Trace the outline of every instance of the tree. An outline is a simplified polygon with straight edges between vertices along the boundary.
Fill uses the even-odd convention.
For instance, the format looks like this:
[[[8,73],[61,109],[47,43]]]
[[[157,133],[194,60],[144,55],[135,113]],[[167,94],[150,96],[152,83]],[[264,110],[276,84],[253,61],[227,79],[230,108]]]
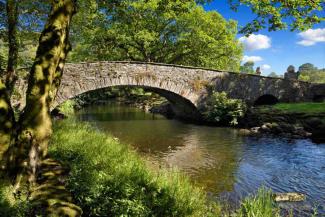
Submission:
[[[18,1],[14,0],[7,0],[6,3],[6,10],[7,26],[8,32],[7,30],[9,45],[8,60],[7,65],[7,69],[6,71],[2,71],[1,76],[5,81],[7,89],[8,90],[10,96],[14,86],[15,80],[16,79],[15,70],[17,66],[18,52],[17,26],[18,20]]]
[[[15,77],[8,75],[13,73],[17,67],[22,66],[24,67],[32,65],[35,56],[34,54],[36,50],[39,36],[44,25],[49,11],[50,1],[38,1],[26,0],[22,1],[14,0],[8,0],[6,1],[0,1],[0,40],[6,43],[6,49],[8,46],[8,60],[6,74],[10,77]],[[33,51],[32,54],[28,51]]]
[[[319,23],[325,20],[324,16],[321,14],[325,6],[325,2],[321,0],[265,0],[261,1],[255,0],[229,0],[232,9],[236,11],[240,5],[245,5],[249,7],[253,13],[257,15],[255,19],[242,28],[240,32],[246,34],[250,34],[256,32],[267,27],[269,31],[274,31],[288,28],[292,31],[296,30],[300,30],[302,31],[311,28],[314,24]]]
[[[269,77],[278,78],[279,76],[275,73],[277,72],[272,72],[267,76]]]
[[[74,0],[58,0],[56,1],[51,1],[52,7],[48,20],[40,37],[40,41],[35,60],[30,72],[26,97],[26,105],[17,123],[15,121],[10,103],[9,97],[6,91],[6,86],[4,82],[0,81],[0,112],[1,116],[0,121],[1,148],[10,146],[7,151],[6,156],[8,163],[7,165],[12,176],[16,177],[16,183],[24,182],[27,178],[31,184],[35,181],[35,173],[38,159],[42,159],[47,154],[47,146],[51,132],[50,104],[56,92],[59,82],[61,78],[65,60],[70,47],[68,40],[69,29],[72,16],[75,12],[76,4]]]
[[[242,73],[251,74],[255,74],[254,67],[254,63],[253,61],[249,61],[245,63],[240,67],[240,72]]]
[[[82,12],[78,15],[75,24],[77,30],[74,33],[78,32],[77,44],[72,56],[72,61],[97,60],[128,60],[148,62],[158,62],[172,64],[178,64],[213,68],[229,70],[238,70],[240,60],[242,53],[242,48],[236,38],[237,30],[237,25],[235,21],[227,21],[217,12],[207,12],[200,6],[196,5],[195,0],[181,1],[143,0],[123,0],[115,4],[99,4],[97,14],[93,15],[92,23],[89,26],[89,20],[80,19],[78,16],[83,17]]]
[[[301,73],[312,72],[317,70],[317,69],[313,64],[309,63],[307,63],[303,64],[304,65],[299,66],[298,71]]]
[[[317,83],[325,83],[325,69],[319,69],[312,64],[310,63],[305,63],[300,66],[298,71],[299,75],[299,80],[308,81],[308,82]]]

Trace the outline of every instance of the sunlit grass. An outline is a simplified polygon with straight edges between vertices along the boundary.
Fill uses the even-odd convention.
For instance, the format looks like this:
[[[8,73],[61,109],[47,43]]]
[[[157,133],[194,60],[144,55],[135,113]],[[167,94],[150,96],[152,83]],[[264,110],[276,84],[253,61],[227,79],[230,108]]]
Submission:
[[[313,103],[309,102],[311,103],[279,103],[275,105],[271,106],[263,106],[259,107],[259,110],[263,112],[268,112],[272,110],[272,112],[291,113],[303,113],[310,114],[325,113],[325,103]]]
[[[13,187],[10,182],[8,178],[6,178],[6,176],[0,172],[0,216],[3,217],[21,217],[28,216],[29,204],[27,200],[22,198],[16,198],[13,193]]]
[[[325,103],[281,103],[274,105],[274,108],[277,109],[287,112],[293,112],[312,113],[318,113],[325,112]]]
[[[277,208],[273,198],[272,192],[269,190],[264,189],[266,188],[261,188],[255,196],[252,196],[248,197],[242,201],[240,209],[238,211],[236,216],[241,217],[280,217],[280,210]]]

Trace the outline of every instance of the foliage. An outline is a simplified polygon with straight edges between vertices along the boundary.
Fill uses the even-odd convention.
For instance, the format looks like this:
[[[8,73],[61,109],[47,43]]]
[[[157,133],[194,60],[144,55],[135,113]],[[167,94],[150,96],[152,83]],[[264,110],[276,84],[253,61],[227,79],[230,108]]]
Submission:
[[[15,216],[16,217],[20,217],[27,216],[28,210],[29,212],[30,205],[26,199],[18,198],[15,197],[12,192],[13,192],[13,187],[10,182],[6,177],[3,177],[3,174],[0,173],[0,216],[3,217],[11,217]]]
[[[43,27],[48,14],[50,8],[49,1],[37,1],[26,0],[22,1],[12,1],[12,3],[17,5],[18,12],[17,26],[13,27],[13,28],[17,29],[17,36],[15,40],[11,42],[13,46],[17,47],[19,51],[17,61],[18,67],[22,67],[31,66],[36,53],[36,49],[38,42],[39,34]],[[4,45],[7,50],[8,48],[8,42],[10,41],[8,37],[8,17],[6,9],[6,2],[3,2],[0,6],[0,40],[6,43]],[[13,10],[10,11],[13,13]]]
[[[325,69],[319,69],[312,64],[310,63],[306,63],[302,65],[301,65],[298,70],[299,76],[299,80],[308,81],[308,82],[317,83],[325,83]]]
[[[254,66],[254,62],[253,61],[249,61],[245,63],[241,66],[240,67],[240,72],[242,73],[251,74],[255,74]]]
[[[207,212],[205,194],[199,189],[190,184],[187,178],[176,171],[172,172],[168,172],[161,170],[156,173],[151,172],[145,165],[143,161],[128,146],[121,144],[115,139],[95,130],[87,125],[69,119],[55,123],[54,132],[50,146],[49,154],[53,157],[59,160],[64,164],[70,166],[71,171],[67,181],[67,186],[74,196],[76,201],[82,208],[85,216],[206,216]]]
[[[7,44],[0,38],[0,72],[5,70],[7,67],[7,62],[8,48]]]
[[[260,190],[259,188],[257,195],[246,198],[241,204],[240,208],[236,216],[241,217],[280,217],[280,211],[278,207],[277,209],[274,201],[272,192],[269,190],[264,189],[266,188],[261,188]]]
[[[72,36],[76,44],[76,46],[71,56],[71,61],[104,60],[129,60],[149,62],[156,62],[197,66],[237,71],[242,54],[242,47],[236,38],[237,30],[237,25],[235,21],[227,21],[216,11],[207,12],[193,0],[180,1],[158,0],[124,0],[117,3],[110,4],[106,3],[99,4],[95,14],[90,12],[90,10],[82,10],[74,21],[74,34]],[[95,1],[89,1],[87,6],[93,9],[97,7]],[[84,19],[85,15],[88,19]]]
[[[74,100],[67,100],[58,107],[59,111],[64,114],[64,115],[70,117],[68,116],[72,116],[75,112],[75,108],[74,110],[76,103]]]
[[[207,120],[210,121],[219,123],[224,124],[237,125],[238,123],[238,119],[244,116],[246,110],[246,106],[241,100],[237,99],[230,99],[225,92],[215,92],[213,91],[208,95],[205,103],[200,110]]]
[[[240,5],[245,5],[249,7],[253,13],[257,15],[255,19],[242,28],[240,32],[246,34],[250,34],[256,32],[267,27],[269,31],[274,31],[288,28],[292,31],[297,30],[306,30],[312,27],[314,24],[319,23],[325,19],[324,15],[322,12],[325,6],[325,2],[322,0],[285,0],[287,1],[279,0],[262,0],[264,1],[256,0],[229,0],[231,6],[234,10],[238,9]]]

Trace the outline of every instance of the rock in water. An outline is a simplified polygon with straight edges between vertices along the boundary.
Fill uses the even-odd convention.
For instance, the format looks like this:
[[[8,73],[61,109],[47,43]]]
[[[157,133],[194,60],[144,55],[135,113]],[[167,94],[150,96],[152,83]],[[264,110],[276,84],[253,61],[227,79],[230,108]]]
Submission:
[[[292,192],[294,193],[275,193],[274,196],[274,200],[277,202],[293,202],[304,201],[305,199],[305,195],[301,193],[296,193]]]

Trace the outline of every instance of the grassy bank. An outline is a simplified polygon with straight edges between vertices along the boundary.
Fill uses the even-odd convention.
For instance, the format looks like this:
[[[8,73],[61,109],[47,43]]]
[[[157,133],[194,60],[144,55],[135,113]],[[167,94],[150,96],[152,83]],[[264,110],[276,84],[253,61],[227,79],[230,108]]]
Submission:
[[[310,114],[325,113],[325,103],[279,103],[270,107],[262,107],[262,111],[269,111],[270,109],[274,110],[274,109],[280,112],[287,113],[303,113]]]

